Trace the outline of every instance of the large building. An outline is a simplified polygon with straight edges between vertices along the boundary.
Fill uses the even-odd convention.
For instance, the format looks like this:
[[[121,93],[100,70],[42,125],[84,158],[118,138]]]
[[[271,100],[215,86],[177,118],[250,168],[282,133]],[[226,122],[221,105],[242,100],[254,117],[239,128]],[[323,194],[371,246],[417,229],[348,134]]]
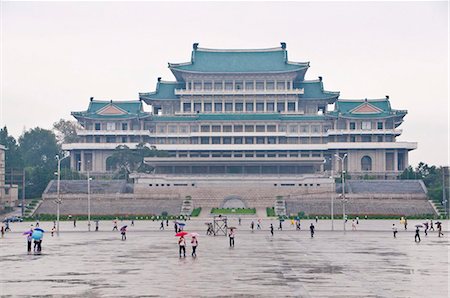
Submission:
[[[152,185],[156,181],[163,184],[165,180],[176,182],[174,177],[201,177],[212,181],[216,178],[261,181],[268,178],[272,184],[276,180],[292,182],[293,177],[328,177],[341,171],[341,159],[344,155],[344,168],[352,178],[368,176],[385,179],[393,179],[408,166],[408,152],[417,148],[417,143],[396,141],[402,132],[399,128],[407,111],[392,109],[388,96],[380,99],[339,99],[339,92],[324,91],[322,76],[315,80],[306,80],[305,75],[309,67],[309,62],[293,62],[289,60],[285,42],[276,48],[251,50],[221,50],[200,48],[195,42],[189,63],[169,63],[169,67],[175,77],[175,81],[164,81],[159,78],[154,92],[139,93],[139,101],[102,101],[91,99],[87,111],[71,113],[84,128],[77,133],[82,139],[79,143],[65,144],[63,148],[70,151],[72,168],[93,173],[105,173],[114,171],[115,167],[110,157],[114,149],[121,144],[133,148],[142,142],[168,152],[168,156],[146,158],[146,163],[154,167],[154,173],[135,175],[135,180]]]

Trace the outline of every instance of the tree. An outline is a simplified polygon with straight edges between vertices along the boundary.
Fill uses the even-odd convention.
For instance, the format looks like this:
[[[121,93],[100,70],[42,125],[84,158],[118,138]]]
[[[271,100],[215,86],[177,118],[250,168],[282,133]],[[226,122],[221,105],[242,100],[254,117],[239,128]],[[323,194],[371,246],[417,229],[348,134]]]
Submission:
[[[78,142],[80,138],[77,134],[77,129],[79,129],[82,127],[75,121],[73,121],[61,119],[59,121],[54,123],[53,126],[53,131],[54,129],[59,144],[68,143],[74,143]]]
[[[55,156],[61,152],[57,142],[55,134],[49,130],[42,129],[38,127],[27,131],[19,138],[19,151],[23,159],[23,163],[26,171],[27,181],[26,188],[27,186],[26,195],[29,198],[40,197],[45,189],[49,181],[53,179],[55,170],[57,166],[57,162]]]
[[[149,147],[144,143],[139,143],[134,150],[125,145],[120,145],[116,147],[111,157],[113,164],[117,167],[116,176],[122,178],[128,178],[128,175],[132,172],[149,173],[153,168],[148,165],[144,163],[144,157],[165,157],[169,154],[165,151],[157,150],[155,146]]]
[[[19,151],[19,147],[14,137],[8,134],[8,131],[6,125],[4,128],[0,129],[0,144],[6,147],[5,156],[5,168],[8,169],[16,169],[21,168],[23,167],[23,163],[21,155]]]

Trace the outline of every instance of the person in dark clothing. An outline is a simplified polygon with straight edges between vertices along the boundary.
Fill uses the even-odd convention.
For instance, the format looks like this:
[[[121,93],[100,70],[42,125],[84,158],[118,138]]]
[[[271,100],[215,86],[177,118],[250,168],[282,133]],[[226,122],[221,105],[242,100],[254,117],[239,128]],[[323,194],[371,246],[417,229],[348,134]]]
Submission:
[[[254,221],[252,221],[250,226],[252,231],[254,230]]]
[[[282,219],[281,221],[280,219],[279,224],[278,230],[282,230]]]
[[[28,235],[27,236],[27,249],[28,253],[31,253],[32,243],[32,235],[30,234]]]
[[[429,228],[428,223],[427,221],[425,224],[424,222],[425,229],[424,231],[426,237],[427,236],[428,226]]]
[[[131,226],[134,226],[134,220],[132,218],[131,222]]]
[[[438,237],[441,237],[441,235],[444,236],[444,234],[442,232],[442,224],[443,223],[439,222],[437,224],[438,233]]]
[[[95,222],[95,231],[98,231],[99,229],[99,222],[97,219]]]
[[[186,257],[186,242],[183,236],[181,236],[178,241],[179,249],[179,256],[181,259],[181,255],[183,251],[183,256]]]
[[[175,233],[179,232],[178,231],[178,226],[176,222],[174,222],[174,225]]]
[[[393,233],[393,237],[396,238],[396,235],[398,231],[396,226],[395,225],[394,223],[392,229]]]
[[[272,237],[274,234],[274,228],[272,223],[270,226],[270,230]]]
[[[433,230],[431,231],[435,231],[433,223],[433,221],[431,218],[430,223],[430,231]]]
[[[164,230],[164,221],[161,221],[160,230]]]
[[[73,223],[73,227],[76,228],[76,220],[78,219],[74,218]]]
[[[120,230],[122,237],[123,242],[125,239],[126,241],[126,228],[124,227],[123,226]]]
[[[166,227],[168,227],[169,222],[167,218],[166,221]]]
[[[415,242],[419,242],[421,241],[419,231],[420,231],[418,226],[417,228],[416,226],[415,237]]]
[[[198,241],[196,237],[194,236],[193,235],[191,240],[192,250],[192,257],[196,257],[197,256],[196,253],[196,249],[198,245]]]
[[[311,238],[313,238],[314,237],[315,227],[313,224],[314,223],[311,223],[310,228]]]
[[[404,221],[404,229],[407,230],[407,219],[405,216]]]
[[[318,220],[318,216],[315,217],[315,221],[317,224]]]

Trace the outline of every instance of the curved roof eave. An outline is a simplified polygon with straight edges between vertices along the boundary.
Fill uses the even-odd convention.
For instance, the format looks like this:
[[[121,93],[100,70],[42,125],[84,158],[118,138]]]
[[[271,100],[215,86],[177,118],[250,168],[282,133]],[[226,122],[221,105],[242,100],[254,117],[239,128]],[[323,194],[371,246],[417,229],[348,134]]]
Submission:
[[[270,74],[277,73],[285,73],[296,72],[307,69],[310,66],[303,66],[305,67],[300,67],[297,69],[278,71],[265,71],[245,72],[211,72],[195,71],[180,69],[168,67],[172,70],[176,70],[175,71],[187,73],[202,74],[261,74],[272,73]]]

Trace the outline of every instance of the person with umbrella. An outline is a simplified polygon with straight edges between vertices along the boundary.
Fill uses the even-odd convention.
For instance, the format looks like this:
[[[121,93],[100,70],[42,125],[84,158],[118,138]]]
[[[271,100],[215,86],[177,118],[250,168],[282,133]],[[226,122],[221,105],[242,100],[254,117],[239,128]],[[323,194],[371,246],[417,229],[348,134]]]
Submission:
[[[424,223],[423,224],[425,228],[424,232],[425,234],[425,236],[427,236],[427,232],[429,227],[428,225],[429,225],[427,221]]]
[[[181,237],[178,239],[179,251],[179,256],[181,259],[181,255],[183,252],[183,257],[186,257],[186,242],[184,236],[188,234],[187,232],[181,231],[183,232],[179,232],[174,236]]]
[[[230,247],[234,247],[235,243],[234,241],[235,237],[234,229],[235,229],[234,227],[230,227],[229,238]]]
[[[421,241],[419,231],[420,231],[419,228],[421,225],[416,225],[415,236],[415,242],[419,242]]]
[[[196,257],[197,256],[196,253],[196,249],[198,245],[198,241],[197,237],[200,236],[196,233],[191,233],[191,237],[192,237],[191,241],[192,249],[192,257]]]
[[[127,225],[126,225],[122,227],[121,228],[120,230],[122,238],[123,241],[126,240],[126,231]]]
[[[42,249],[42,241],[44,230],[43,230],[39,228],[35,228],[32,233],[32,239],[34,239],[34,252],[36,252],[40,253]]]
[[[32,237],[33,229],[31,228],[30,230],[23,233],[23,235],[27,235],[27,249],[28,253],[31,253],[32,241]]]

